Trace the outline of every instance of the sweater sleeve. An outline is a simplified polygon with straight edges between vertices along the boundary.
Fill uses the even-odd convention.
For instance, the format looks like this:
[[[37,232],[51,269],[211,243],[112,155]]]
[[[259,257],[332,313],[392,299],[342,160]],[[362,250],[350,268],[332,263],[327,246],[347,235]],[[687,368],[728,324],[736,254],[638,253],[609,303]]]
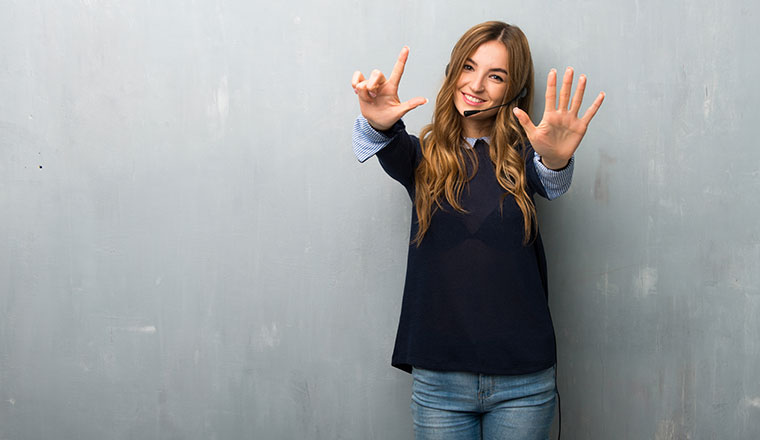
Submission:
[[[414,187],[414,172],[421,156],[421,151],[418,137],[407,134],[403,121],[399,120],[389,129],[385,131],[378,131],[371,127],[363,116],[359,116],[354,124],[353,139],[354,154],[361,163],[373,156],[377,155],[379,162],[388,175],[403,185],[411,197]]]

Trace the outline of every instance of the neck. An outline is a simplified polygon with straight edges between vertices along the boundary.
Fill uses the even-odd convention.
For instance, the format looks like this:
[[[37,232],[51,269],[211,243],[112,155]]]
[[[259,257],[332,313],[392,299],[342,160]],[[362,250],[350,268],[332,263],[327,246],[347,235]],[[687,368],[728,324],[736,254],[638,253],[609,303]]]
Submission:
[[[494,122],[494,118],[482,119],[469,119],[465,118],[463,121],[463,133],[465,137],[478,138],[488,136],[491,134],[492,128]]]

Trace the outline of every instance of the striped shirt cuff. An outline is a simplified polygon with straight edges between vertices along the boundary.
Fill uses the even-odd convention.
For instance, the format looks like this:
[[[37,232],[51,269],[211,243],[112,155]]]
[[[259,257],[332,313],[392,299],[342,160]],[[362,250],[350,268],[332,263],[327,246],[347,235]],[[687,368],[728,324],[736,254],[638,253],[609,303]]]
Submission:
[[[364,162],[374,155],[391,142],[392,138],[374,129],[369,123],[364,116],[359,115],[354,124],[352,136],[353,148],[354,153],[359,162]]]
[[[352,134],[353,150],[358,161],[362,163],[369,159],[391,142],[392,138],[374,129],[369,123],[364,116],[359,115],[355,121]],[[533,159],[536,171],[546,191],[548,200],[555,199],[562,195],[569,189],[572,179],[574,164],[574,155],[569,161],[568,165],[561,170],[556,171],[548,168],[541,162],[539,154],[534,152],[534,157]]]
[[[546,191],[548,200],[553,200],[564,194],[570,187],[572,179],[574,164],[574,156],[570,158],[569,162],[563,169],[555,171],[548,168],[540,161],[541,157],[538,153],[534,152],[534,157],[533,159],[536,171]]]

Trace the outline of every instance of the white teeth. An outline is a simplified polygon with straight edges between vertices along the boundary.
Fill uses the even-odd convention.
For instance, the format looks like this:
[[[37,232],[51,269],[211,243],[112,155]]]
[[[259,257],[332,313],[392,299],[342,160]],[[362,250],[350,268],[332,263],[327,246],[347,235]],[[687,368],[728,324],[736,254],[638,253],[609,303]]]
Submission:
[[[469,100],[475,102],[484,102],[484,100],[478,98],[471,95],[465,93],[465,95],[468,99]]]

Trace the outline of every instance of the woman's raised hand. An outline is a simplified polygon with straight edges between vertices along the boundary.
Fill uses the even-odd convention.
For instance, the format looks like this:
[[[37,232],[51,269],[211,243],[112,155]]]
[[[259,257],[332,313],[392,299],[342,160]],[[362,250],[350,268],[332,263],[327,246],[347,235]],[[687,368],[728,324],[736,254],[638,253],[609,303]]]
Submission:
[[[378,130],[387,130],[404,115],[411,110],[428,102],[424,97],[417,97],[402,103],[398,97],[398,87],[409,53],[409,48],[405,46],[400,52],[390,77],[387,80],[381,71],[374,69],[367,80],[359,70],[354,73],[352,79],[352,86],[359,99],[361,113],[368,121],[372,127]]]
[[[556,88],[557,72],[553,69],[548,73],[545,110],[541,121],[537,127],[533,125],[528,115],[520,109],[515,108],[514,113],[524,129],[533,148],[541,157],[542,162],[550,169],[559,169],[565,167],[576,150],[585,134],[590,122],[603,102],[605,96],[604,92],[600,92],[590,107],[580,119],[578,115],[582,102],[586,84],[586,75],[580,75],[574,97],[570,103],[570,99],[573,77],[573,69],[569,67],[565,72],[559,98],[559,107],[556,101]]]

